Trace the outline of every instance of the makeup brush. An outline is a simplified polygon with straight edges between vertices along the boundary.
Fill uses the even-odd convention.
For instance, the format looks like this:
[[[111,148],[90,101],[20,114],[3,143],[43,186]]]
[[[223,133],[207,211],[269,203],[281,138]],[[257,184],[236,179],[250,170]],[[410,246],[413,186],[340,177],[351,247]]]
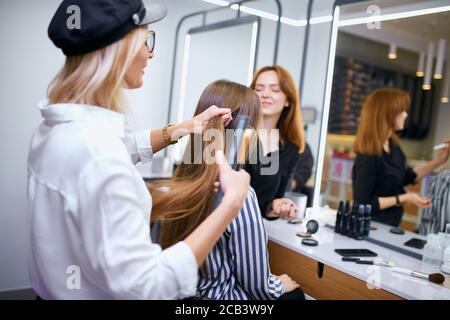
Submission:
[[[437,273],[427,274],[403,268],[402,268],[395,267],[391,269],[395,272],[423,279],[427,280],[433,283],[440,284],[441,284],[445,281],[445,277],[441,273]]]
[[[367,259],[363,259],[359,258],[361,259],[357,259],[354,261],[358,264],[374,265],[391,267],[395,267],[395,265],[393,262],[384,260],[380,258]]]

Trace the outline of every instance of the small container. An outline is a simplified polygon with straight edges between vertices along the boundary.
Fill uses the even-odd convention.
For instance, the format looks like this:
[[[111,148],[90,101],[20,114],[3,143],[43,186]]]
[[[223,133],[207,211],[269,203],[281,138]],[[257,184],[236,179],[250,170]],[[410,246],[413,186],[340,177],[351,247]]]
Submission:
[[[449,245],[450,247],[450,223],[447,223],[445,227],[445,228],[444,232],[440,232],[439,234],[441,243],[441,248],[442,246],[443,252]]]
[[[427,237],[427,242],[425,246],[422,261],[422,266],[424,271],[431,272],[438,271],[442,263],[442,259],[443,257],[442,253],[441,240],[439,235],[435,234],[429,234]]]
[[[443,263],[441,267],[441,271],[442,271],[445,273],[450,274],[450,245],[444,250],[443,257]]]
[[[441,246],[443,253],[443,262],[441,267],[441,271],[445,273],[450,274],[450,223],[447,223],[445,228],[445,232],[441,234],[440,232],[439,234],[440,236]]]

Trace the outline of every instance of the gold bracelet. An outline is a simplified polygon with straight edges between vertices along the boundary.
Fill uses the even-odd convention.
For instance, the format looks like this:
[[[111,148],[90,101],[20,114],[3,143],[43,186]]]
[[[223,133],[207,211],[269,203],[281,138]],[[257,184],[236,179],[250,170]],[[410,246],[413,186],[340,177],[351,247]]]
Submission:
[[[169,124],[165,126],[161,129],[161,131],[163,138],[167,144],[174,144],[178,142],[179,141],[172,141],[170,136],[168,135],[168,131],[167,133],[169,127],[174,126],[173,124]]]

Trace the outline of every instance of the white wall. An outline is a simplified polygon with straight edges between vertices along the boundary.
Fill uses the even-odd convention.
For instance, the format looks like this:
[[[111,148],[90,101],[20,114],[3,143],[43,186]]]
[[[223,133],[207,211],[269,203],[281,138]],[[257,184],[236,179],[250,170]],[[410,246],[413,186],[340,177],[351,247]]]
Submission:
[[[41,118],[35,104],[46,97],[46,89],[49,82],[63,64],[64,60],[62,53],[53,46],[47,35],[48,24],[60,0],[16,0],[14,1],[0,1],[0,38],[1,42],[0,61],[0,105],[2,112],[0,128],[1,135],[0,151],[2,155],[0,166],[1,173],[0,192],[0,291],[29,287],[26,260],[26,165],[28,145],[32,133],[39,123]],[[162,127],[166,123],[169,99],[169,95],[175,28],[181,16],[191,12],[216,7],[198,0],[158,0],[165,3],[169,12],[167,18],[153,26],[157,34],[155,57],[149,64],[146,70],[143,88],[129,93],[129,102],[133,109],[135,124],[137,129]],[[303,94],[303,104],[321,109],[328,44],[329,23],[312,27],[309,60],[306,70],[305,87]],[[299,28],[283,25],[281,31],[279,58],[278,62],[289,70],[299,82],[305,28]],[[276,24],[263,18],[257,68],[272,64]],[[281,0],[285,8],[284,16],[297,19],[306,18],[306,0]],[[251,5],[275,12],[275,8],[271,0],[264,0]],[[236,12],[229,11],[211,15],[210,21],[234,17]],[[313,147],[318,139],[318,129],[313,128],[308,133],[308,139]],[[182,35],[191,27],[199,25],[199,19],[191,19],[182,26]],[[176,88],[182,71],[177,67],[175,83]]]
[[[0,65],[0,106],[2,113],[0,129],[1,135],[0,152],[2,156],[1,164],[0,199],[0,289],[18,288],[28,286],[28,278],[26,266],[25,246],[26,232],[25,226],[26,220],[26,162],[29,139],[40,118],[36,104],[41,99],[45,98],[46,86],[62,64],[64,59],[53,47],[46,35],[47,26],[53,13],[56,9],[58,1],[25,1],[0,1],[0,36],[1,42]]]
[[[0,61],[0,106],[2,113],[0,128],[1,179],[0,188],[0,291],[5,290],[29,287],[26,259],[26,212],[27,208],[26,193],[26,167],[28,144],[33,131],[40,123],[40,115],[36,106],[38,101],[45,98],[47,85],[63,64],[65,58],[60,51],[55,48],[47,36],[47,26],[60,1],[56,0],[16,0],[14,1],[0,1],[0,38],[1,42]],[[197,0],[167,0],[166,4],[169,10],[168,18],[153,26],[157,33],[156,56],[149,64],[145,77],[145,85],[141,90],[130,93],[130,103],[133,107],[137,128],[162,126],[166,120],[172,53],[171,49],[176,25],[180,17],[186,13],[213,7]]]

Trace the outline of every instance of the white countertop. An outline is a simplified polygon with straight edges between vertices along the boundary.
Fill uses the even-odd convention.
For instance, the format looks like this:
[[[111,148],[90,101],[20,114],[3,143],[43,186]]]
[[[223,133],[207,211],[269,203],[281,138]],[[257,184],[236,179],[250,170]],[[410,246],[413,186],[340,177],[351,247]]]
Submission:
[[[422,268],[421,261],[417,259],[366,241],[360,241],[334,233],[334,230],[325,226],[320,227],[318,232],[311,237],[319,241],[319,245],[315,247],[306,246],[301,243],[302,238],[296,236],[296,232],[304,229],[304,224],[288,224],[286,220],[279,219],[274,221],[264,221],[267,232],[270,240],[276,243],[352,276],[368,283],[368,287],[380,288],[406,299],[435,300],[450,300],[450,277],[446,276],[445,286],[435,284],[425,280],[393,272],[389,267],[370,265],[362,265],[351,262],[343,262],[340,255],[335,252],[336,248],[347,249],[368,249],[377,253],[379,257],[392,262],[398,267],[407,268],[419,272]],[[378,226],[378,231],[371,231],[370,236],[378,238],[396,236],[393,240],[401,245],[412,237],[422,238],[414,233],[406,233],[400,236],[388,233],[389,227],[374,223]],[[403,246],[414,252],[415,249]]]

